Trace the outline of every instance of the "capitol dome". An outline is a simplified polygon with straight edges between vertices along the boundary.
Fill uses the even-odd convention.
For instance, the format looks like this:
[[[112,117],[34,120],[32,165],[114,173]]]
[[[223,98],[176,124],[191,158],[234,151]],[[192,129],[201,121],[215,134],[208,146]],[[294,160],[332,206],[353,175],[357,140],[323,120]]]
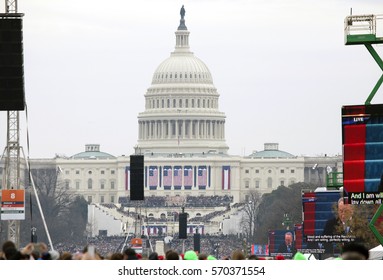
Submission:
[[[181,13],[180,23],[175,33],[176,39],[175,49],[156,69],[153,75],[151,85],[147,90],[145,96],[145,111],[138,114],[139,132],[136,152],[152,155],[157,154],[204,154],[209,153],[226,154],[228,149],[225,139],[225,114],[219,111],[219,94],[213,83],[212,76],[206,64],[191,52],[189,46],[189,32],[185,24],[184,14]]]
[[[161,63],[157,68],[153,76],[152,84],[165,83],[181,83],[185,82],[190,83],[206,83],[213,84],[212,76],[208,68],[204,62],[195,56],[191,52],[187,54],[183,53],[181,56],[178,52],[173,52],[170,57]]]
[[[86,144],[85,147],[85,151],[76,154],[71,157],[73,159],[112,159],[116,158],[116,157],[110,154],[103,152],[100,151],[100,145],[98,144]]]
[[[249,157],[254,158],[263,158],[267,159],[274,158],[296,158],[296,156],[295,156],[290,153],[283,151],[279,150],[279,144],[277,143],[265,143],[264,146],[264,150],[262,151],[254,151],[251,155],[250,153]]]

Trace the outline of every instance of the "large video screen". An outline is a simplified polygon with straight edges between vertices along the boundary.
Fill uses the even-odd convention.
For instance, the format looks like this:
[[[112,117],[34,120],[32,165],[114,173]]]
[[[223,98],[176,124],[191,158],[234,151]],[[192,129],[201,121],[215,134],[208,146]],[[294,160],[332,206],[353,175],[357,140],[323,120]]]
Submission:
[[[301,250],[301,252],[317,254],[328,253],[333,253],[337,245],[344,242],[348,242],[354,238],[347,232],[347,228],[343,229],[339,226],[342,224],[349,226],[351,215],[348,210],[351,205],[345,204],[339,191],[315,192],[308,191],[302,193],[303,219],[303,238],[305,245]]]
[[[264,244],[252,244],[251,247],[251,254],[256,256],[261,257],[269,256],[269,246]]]
[[[269,231],[268,235],[269,247],[269,253],[271,257],[276,257],[274,256],[280,255],[284,256],[286,258],[292,258],[296,251],[295,244],[295,234],[293,230],[272,230],[274,231]]]
[[[381,181],[383,174],[383,104],[376,104],[374,105],[351,105],[342,107],[342,135],[343,157],[343,185],[345,194],[351,204],[382,204],[383,183]]]

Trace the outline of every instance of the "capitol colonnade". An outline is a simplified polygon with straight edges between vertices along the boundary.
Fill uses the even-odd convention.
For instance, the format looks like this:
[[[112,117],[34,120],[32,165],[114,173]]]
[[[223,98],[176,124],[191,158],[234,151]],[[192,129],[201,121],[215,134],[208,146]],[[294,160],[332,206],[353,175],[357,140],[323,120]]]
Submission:
[[[168,119],[166,120],[143,120],[139,121],[139,140],[158,140],[175,139],[179,140],[186,139],[202,139],[225,140],[225,121],[209,120],[178,119]]]

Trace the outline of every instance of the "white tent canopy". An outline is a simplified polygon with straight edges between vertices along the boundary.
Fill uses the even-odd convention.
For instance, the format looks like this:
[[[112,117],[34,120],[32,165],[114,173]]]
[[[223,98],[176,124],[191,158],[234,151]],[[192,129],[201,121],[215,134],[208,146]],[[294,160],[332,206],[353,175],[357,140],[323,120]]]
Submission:
[[[369,259],[372,260],[382,260],[383,258],[383,246],[381,245],[379,245],[369,250],[369,256],[370,254]]]

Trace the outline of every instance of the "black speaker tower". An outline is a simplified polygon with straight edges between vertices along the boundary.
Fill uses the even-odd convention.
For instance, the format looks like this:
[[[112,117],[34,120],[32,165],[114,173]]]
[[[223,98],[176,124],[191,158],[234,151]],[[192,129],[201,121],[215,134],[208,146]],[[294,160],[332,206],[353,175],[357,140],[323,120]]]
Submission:
[[[200,233],[196,232],[198,233],[195,233],[193,237],[194,247],[194,251],[201,253],[199,252],[201,252],[200,241],[200,237],[201,239]]]
[[[179,216],[179,239],[187,239],[187,213],[180,213]]]
[[[25,109],[24,77],[23,50],[22,19],[23,14],[0,14],[0,111],[20,111]]]
[[[142,155],[131,155],[130,158],[130,200],[144,200],[144,156]]]

